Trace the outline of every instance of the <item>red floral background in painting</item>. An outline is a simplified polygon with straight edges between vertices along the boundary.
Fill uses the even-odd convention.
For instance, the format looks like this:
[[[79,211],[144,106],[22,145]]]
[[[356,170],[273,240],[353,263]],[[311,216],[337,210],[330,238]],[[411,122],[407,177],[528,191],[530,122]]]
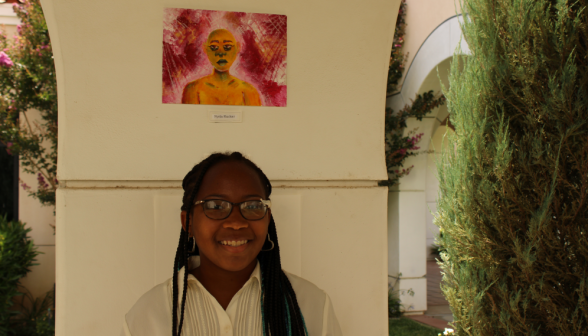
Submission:
[[[163,103],[180,103],[184,86],[188,83],[211,73],[213,69],[201,47],[211,31],[222,28],[230,30],[241,45],[241,52],[229,71],[232,75],[255,86],[260,94],[263,106],[286,106],[286,82],[287,20],[285,15],[280,15],[236,12],[167,8],[164,10],[163,33]]]

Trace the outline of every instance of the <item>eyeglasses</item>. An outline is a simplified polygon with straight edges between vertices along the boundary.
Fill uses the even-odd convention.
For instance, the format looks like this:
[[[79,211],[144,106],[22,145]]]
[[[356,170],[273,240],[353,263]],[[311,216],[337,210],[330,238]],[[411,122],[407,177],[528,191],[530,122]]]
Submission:
[[[211,219],[220,220],[228,218],[232,211],[234,205],[238,205],[241,215],[248,220],[259,220],[265,217],[268,208],[271,208],[271,201],[262,199],[258,200],[233,203],[224,200],[216,199],[210,199],[208,200],[203,200],[195,202],[195,205],[202,204],[203,209],[206,216]]]

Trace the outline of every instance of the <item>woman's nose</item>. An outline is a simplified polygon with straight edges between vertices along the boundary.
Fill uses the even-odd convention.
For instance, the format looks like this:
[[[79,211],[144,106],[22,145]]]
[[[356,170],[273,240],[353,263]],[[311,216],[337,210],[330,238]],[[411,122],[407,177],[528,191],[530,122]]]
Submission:
[[[223,227],[226,228],[231,228],[235,230],[239,230],[239,229],[248,227],[248,223],[242,216],[240,212],[240,208],[234,207],[231,212],[231,213],[227,219],[223,222]]]

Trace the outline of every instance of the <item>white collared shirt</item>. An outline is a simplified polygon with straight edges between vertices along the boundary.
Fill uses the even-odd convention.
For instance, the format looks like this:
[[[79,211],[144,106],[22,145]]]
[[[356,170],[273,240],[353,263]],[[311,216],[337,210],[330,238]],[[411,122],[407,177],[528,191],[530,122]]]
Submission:
[[[192,274],[188,274],[188,279],[182,335],[191,336],[258,336],[262,336],[261,302],[261,275],[259,261],[249,279],[231,300],[225,311],[217,301]],[[172,278],[156,286],[141,297],[126,315],[121,336],[154,336],[171,335],[172,323]],[[307,328],[309,336],[341,336],[341,331],[328,295],[312,283],[295,275],[285,272],[293,288]],[[178,272],[179,303],[181,307],[181,300],[185,267]],[[190,257],[189,264],[189,270],[199,267],[200,261],[199,256]]]

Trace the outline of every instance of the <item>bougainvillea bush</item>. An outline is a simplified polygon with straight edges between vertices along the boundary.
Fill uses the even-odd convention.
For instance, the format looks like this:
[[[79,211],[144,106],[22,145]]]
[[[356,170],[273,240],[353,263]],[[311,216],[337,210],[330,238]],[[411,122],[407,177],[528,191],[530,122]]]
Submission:
[[[57,90],[53,55],[48,31],[39,0],[28,0],[22,5],[14,4],[14,10],[21,21],[15,37],[7,36],[4,32],[0,34],[0,141],[5,144],[8,152],[19,157],[25,171],[37,176],[38,184],[35,188],[22,184],[23,188],[44,205],[55,205],[57,154]],[[42,122],[35,122],[30,116],[32,109],[41,113]]]

